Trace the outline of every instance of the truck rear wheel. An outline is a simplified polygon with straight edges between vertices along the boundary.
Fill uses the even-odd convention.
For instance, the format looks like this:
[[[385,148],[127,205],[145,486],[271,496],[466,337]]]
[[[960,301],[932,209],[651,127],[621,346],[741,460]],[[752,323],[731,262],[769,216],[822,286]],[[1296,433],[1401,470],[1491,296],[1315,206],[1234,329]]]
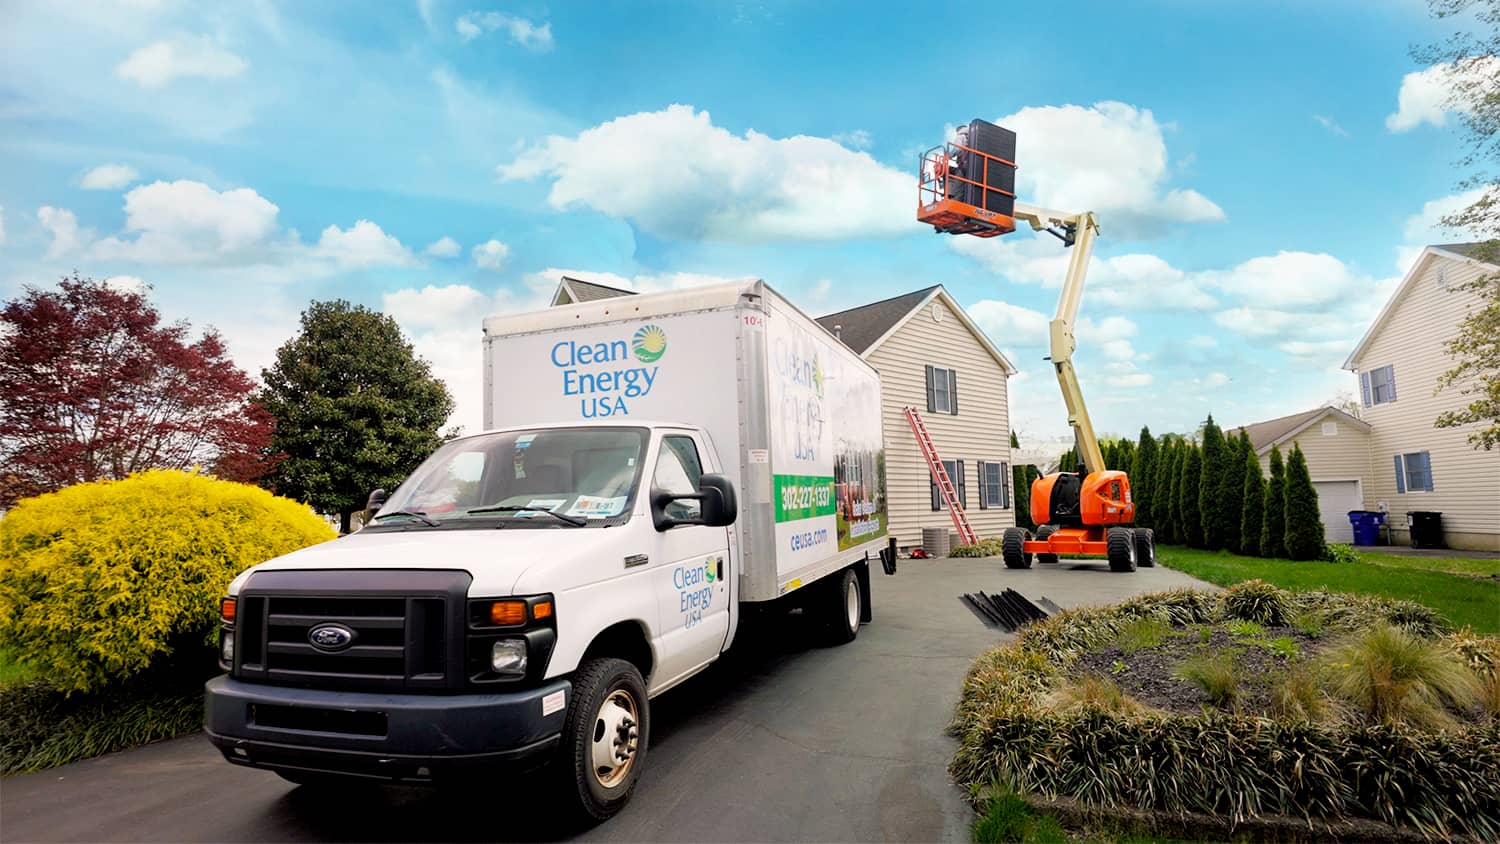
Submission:
[[[1058,526],[1048,524],[1037,527],[1036,538],[1039,541],[1044,541],[1057,532]],[[1059,560],[1058,554],[1046,553],[1038,553],[1036,556],[1036,561],[1041,564],[1057,564]]]
[[[633,664],[619,659],[605,658],[586,661],[576,672],[560,748],[560,774],[571,775],[577,800],[575,807],[583,820],[598,822],[608,819],[620,810],[630,798],[644,764],[649,737],[649,703],[643,678]]]
[[[862,599],[858,577],[852,567],[828,579],[828,586],[822,599],[825,618],[829,631],[830,642],[836,645],[845,644],[856,639],[860,625]]]
[[[1137,528],[1133,530],[1136,550],[1137,566],[1142,567],[1155,567],[1154,541],[1154,533],[1152,529],[1146,528]]]
[[[1130,528],[1120,527],[1112,527],[1108,529],[1106,544],[1106,553],[1110,569],[1116,572],[1132,572],[1136,570],[1137,564],[1137,552],[1133,532]]]
[[[1030,569],[1032,564],[1033,555],[1024,551],[1024,543],[1029,537],[1029,532],[1021,528],[1012,527],[1006,529],[1002,535],[1002,560],[1007,568],[1016,569]]]

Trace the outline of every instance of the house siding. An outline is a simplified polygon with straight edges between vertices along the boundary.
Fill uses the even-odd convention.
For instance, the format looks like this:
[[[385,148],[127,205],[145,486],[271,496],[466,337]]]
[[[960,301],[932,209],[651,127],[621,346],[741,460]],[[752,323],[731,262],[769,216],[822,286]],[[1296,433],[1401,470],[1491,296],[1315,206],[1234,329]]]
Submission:
[[[962,461],[966,479],[969,520],[980,538],[999,535],[1004,528],[1015,526],[1014,501],[1005,509],[980,509],[978,461],[1011,463],[1006,371],[940,297],[917,311],[887,339],[867,354],[866,360],[880,372],[882,391],[882,418],[886,447],[886,477],[890,534],[904,547],[920,545],[922,528],[953,528],[949,512],[931,510],[930,473],[902,411],[905,406],[915,407],[921,415],[941,459]],[[928,413],[925,374],[927,365],[953,369],[957,376],[958,414]],[[934,303],[942,309],[942,320],[935,322],[930,314]]]
[[[1438,429],[1433,422],[1441,412],[1465,406],[1464,396],[1454,387],[1435,394],[1438,377],[1454,364],[1443,350],[1444,342],[1454,337],[1469,310],[1480,305],[1480,297],[1472,291],[1451,291],[1438,285],[1438,271],[1444,272],[1447,287],[1455,288],[1487,272],[1482,265],[1433,253],[1398,297],[1384,322],[1351,363],[1357,374],[1393,365],[1396,401],[1363,408],[1362,418],[1371,424],[1369,470],[1363,492],[1366,508],[1375,509],[1382,500],[1388,503],[1394,543],[1408,543],[1406,512],[1413,510],[1441,511],[1446,542],[1454,548],[1500,550],[1500,450],[1477,450],[1466,440],[1478,425]],[[1394,460],[1395,454],[1429,451],[1434,490],[1397,493]]]
[[[1361,496],[1370,476],[1370,433],[1365,427],[1352,423],[1333,414],[1328,414],[1314,420],[1309,427],[1277,445],[1285,457],[1289,455],[1294,444],[1300,447],[1308,464],[1310,479],[1315,483],[1327,481],[1359,481]],[[1347,521],[1339,524],[1324,524],[1327,541],[1349,541]],[[1261,470],[1269,477],[1270,448],[1260,455]],[[1328,435],[1323,433],[1323,424],[1335,425],[1336,434]]]

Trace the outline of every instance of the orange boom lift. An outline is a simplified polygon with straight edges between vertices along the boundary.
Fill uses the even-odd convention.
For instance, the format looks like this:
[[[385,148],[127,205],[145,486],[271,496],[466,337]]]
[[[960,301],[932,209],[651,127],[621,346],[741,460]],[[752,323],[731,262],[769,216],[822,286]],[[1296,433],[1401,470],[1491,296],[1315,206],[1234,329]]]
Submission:
[[[918,220],[933,226],[938,233],[991,237],[1012,233],[1020,222],[1055,236],[1072,252],[1057,310],[1049,328],[1050,356],[1065,402],[1082,466],[1076,471],[1061,470],[1033,482],[1030,501],[1032,521],[1039,525],[1035,538],[1025,528],[1008,528],[1002,536],[1002,558],[1007,568],[1030,568],[1034,558],[1044,563],[1056,563],[1061,556],[1106,556],[1111,571],[1126,572],[1155,564],[1152,530],[1131,527],[1135,509],[1126,472],[1106,469],[1072,361],[1075,348],[1074,327],[1098,224],[1094,212],[1066,213],[1031,206],[1015,201],[1015,133],[977,119],[959,130],[959,139],[923,152],[919,174]]]

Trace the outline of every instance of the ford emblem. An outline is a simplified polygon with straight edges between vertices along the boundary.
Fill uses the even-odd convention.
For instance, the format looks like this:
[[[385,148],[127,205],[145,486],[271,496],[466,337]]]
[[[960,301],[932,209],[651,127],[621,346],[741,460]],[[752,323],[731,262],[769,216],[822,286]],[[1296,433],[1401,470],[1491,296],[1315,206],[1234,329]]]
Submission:
[[[356,637],[356,633],[348,627],[338,623],[325,623],[312,627],[308,634],[308,640],[317,649],[330,652],[340,651],[349,647]]]

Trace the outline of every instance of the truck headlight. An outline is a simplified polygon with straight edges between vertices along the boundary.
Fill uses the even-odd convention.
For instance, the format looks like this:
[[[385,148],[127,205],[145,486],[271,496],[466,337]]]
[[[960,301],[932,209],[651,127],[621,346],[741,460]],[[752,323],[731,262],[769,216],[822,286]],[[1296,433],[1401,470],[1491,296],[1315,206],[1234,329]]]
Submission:
[[[224,630],[221,637],[221,657],[222,661],[228,664],[233,664],[234,646],[234,632],[231,630]]]
[[[499,640],[493,644],[491,658],[491,666],[493,671],[499,674],[514,675],[525,675],[527,663],[527,644],[524,639],[514,638]]]

